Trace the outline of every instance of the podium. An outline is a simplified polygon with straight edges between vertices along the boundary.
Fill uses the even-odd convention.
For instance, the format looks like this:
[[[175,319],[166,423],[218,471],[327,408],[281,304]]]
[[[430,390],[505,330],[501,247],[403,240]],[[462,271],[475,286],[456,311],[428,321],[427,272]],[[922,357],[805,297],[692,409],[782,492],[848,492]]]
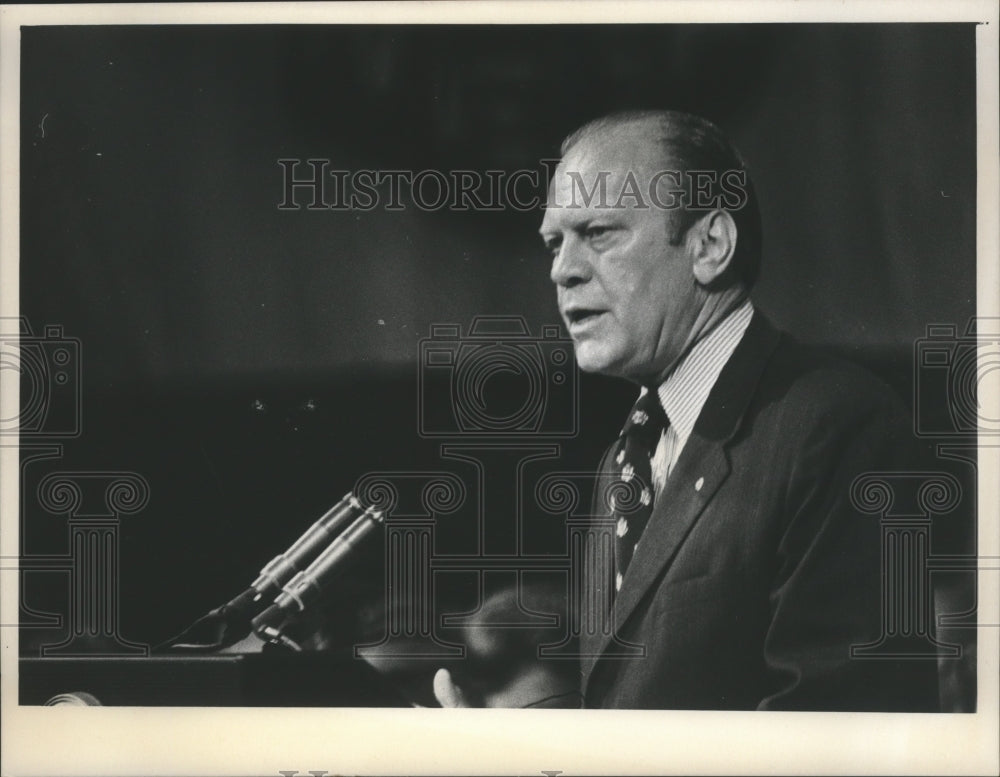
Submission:
[[[295,653],[266,652],[249,654],[195,655],[170,655],[146,657],[35,657],[19,659],[19,704],[40,705],[59,703],[88,703],[81,700],[91,698],[103,706],[249,706],[306,707],[410,707],[411,703],[371,665],[347,652],[332,651]]]

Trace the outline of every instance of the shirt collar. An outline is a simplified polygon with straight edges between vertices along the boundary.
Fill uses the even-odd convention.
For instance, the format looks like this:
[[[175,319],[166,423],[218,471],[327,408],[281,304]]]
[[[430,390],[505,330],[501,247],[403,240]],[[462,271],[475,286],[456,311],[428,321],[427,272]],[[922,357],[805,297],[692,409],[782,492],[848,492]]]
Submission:
[[[659,400],[670,421],[671,426],[682,441],[687,439],[719,375],[746,331],[754,312],[751,301],[747,299],[742,305],[731,312],[707,335],[698,342],[658,388]]]

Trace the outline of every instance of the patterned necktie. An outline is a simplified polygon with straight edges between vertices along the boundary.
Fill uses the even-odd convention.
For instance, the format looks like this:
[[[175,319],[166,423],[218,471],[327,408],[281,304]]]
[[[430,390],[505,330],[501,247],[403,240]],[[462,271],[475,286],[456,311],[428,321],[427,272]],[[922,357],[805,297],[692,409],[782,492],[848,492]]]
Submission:
[[[616,522],[615,558],[616,567],[615,592],[620,589],[624,574],[632,558],[639,540],[651,515],[654,498],[651,462],[663,430],[670,424],[655,391],[646,391],[636,402],[620,434],[614,459],[613,473],[619,475],[621,484],[611,505]]]

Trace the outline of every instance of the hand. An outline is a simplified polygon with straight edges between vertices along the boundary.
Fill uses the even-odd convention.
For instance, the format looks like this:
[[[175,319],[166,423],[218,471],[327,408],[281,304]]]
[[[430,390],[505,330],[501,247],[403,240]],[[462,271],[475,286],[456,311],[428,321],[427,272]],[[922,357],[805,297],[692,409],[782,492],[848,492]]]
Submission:
[[[468,701],[462,689],[454,683],[451,673],[447,669],[441,668],[436,673],[433,679],[433,688],[434,694],[441,707],[448,708],[463,708],[472,706]]]
[[[440,668],[433,678],[434,695],[442,708],[466,708],[475,707],[508,708],[544,707],[557,708],[580,708],[582,701],[578,688],[550,670],[549,666],[539,665],[522,670],[508,683],[480,695],[465,691],[457,684],[448,669]]]
[[[505,588],[491,595],[483,604],[479,614],[480,622],[462,627],[462,640],[467,648],[466,660],[452,664],[452,670],[439,668],[433,679],[434,696],[443,708],[471,708],[580,707],[582,702],[579,690],[579,663],[556,658],[546,659],[540,655],[540,646],[555,637],[543,628],[502,628],[491,624],[516,623],[521,613],[519,596],[526,592],[518,588]],[[565,595],[559,587],[537,587],[532,596],[537,609],[544,612],[566,612]]]

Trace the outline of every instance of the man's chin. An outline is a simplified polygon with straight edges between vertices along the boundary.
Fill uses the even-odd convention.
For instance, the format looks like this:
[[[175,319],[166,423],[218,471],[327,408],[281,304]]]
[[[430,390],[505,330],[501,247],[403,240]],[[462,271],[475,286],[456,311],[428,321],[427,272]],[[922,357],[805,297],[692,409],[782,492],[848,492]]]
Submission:
[[[593,347],[592,343],[585,342],[577,344],[575,352],[578,367],[582,372],[615,376],[619,374],[616,361],[610,358],[608,354],[601,349]]]

